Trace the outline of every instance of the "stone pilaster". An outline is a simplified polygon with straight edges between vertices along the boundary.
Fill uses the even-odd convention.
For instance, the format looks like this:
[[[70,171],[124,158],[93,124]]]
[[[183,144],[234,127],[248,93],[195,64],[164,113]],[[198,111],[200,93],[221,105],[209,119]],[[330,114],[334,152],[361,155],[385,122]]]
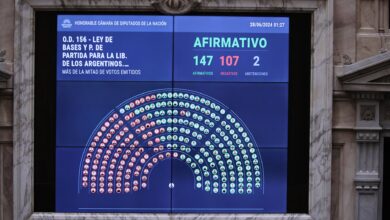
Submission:
[[[381,131],[382,129],[379,125],[379,100],[375,99],[364,99],[362,100],[357,100],[356,136],[356,141],[358,145],[357,154],[355,180],[355,187],[357,195],[356,198],[356,216],[358,220],[379,220],[379,205],[380,197],[379,199],[380,176],[380,167],[379,163],[380,159],[380,149]]]

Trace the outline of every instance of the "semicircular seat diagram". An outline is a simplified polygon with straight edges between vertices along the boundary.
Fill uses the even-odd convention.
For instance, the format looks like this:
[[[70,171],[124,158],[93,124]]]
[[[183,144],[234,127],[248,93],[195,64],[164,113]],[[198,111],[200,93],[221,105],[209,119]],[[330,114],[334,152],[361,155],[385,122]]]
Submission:
[[[148,91],[130,98],[120,104],[112,110],[97,124],[86,145],[80,162],[79,181],[80,190],[95,194],[124,194],[140,192],[148,189],[151,172],[163,160],[178,160],[187,165],[193,173],[194,190],[201,190],[214,194],[252,194],[256,191],[264,191],[264,169],[259,149],[253,136],[242,120],[230,109],[218,100],[196,91],[176,88],[168,88]],[[170,184],[169,188],[174,188],[174,184]]]

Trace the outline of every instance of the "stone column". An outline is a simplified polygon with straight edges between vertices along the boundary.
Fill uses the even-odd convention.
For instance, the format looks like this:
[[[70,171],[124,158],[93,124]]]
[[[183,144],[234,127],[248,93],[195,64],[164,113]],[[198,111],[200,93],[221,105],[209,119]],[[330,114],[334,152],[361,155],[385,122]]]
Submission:
[[[361,94],[357,97],[365,99],[358,99],[357,102],[356,137],[356,141],[358,145],[357,154],[355,180],[355,187],[357,195],[356,198],[356,216],[358,220],[379,220],[379,205],[380,197],[379,193],[380,181],[379,169],[380,153],[381,128],[379,124],[379,100],[376,99],[381,97],[376,94]]]

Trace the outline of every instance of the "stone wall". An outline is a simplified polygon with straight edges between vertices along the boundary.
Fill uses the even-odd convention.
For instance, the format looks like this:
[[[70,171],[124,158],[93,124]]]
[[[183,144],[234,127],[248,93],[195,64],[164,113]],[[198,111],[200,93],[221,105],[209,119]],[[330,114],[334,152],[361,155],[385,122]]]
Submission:
[[[361,155],[367,156],[365,152],[359,152],[361,144],[358,140],[357,135],[361,127],[357,120],[359,113],[357,109],[359,108],[359,103],[368,101],[381,103],[384,98],[367,96],[356,98],[356,93],[360,91],[346,91],[337,75],[345,68],[357,63],[362,63],[362,71],[364,71],[363,63],[369,63],[369,57],[374,62],[378,54],[385,53],[390,50],[389,11],[389,2],[386,0],[343,0],[334,2],[334,64],[335,68],[334,77],[333,116],[332,188],[332,219],[348,220],[359,219],[380,219],[381,201],[380,188],[373,191],[370,189],[363,192],[366,195],[370,194],[377,196],[369,203],[374,204],[378,203],[375,208],[368,208],[364,211],[358,208],[362,201],[359,178]],[[380,139],[372,143],[368,141],[372,149],[381,150],[380,142],[384,139]],[[386,128],[375,125],[368,129],[383,129],[382,133],[385,133]],[[355,89],[364,91],[363,84],[370,83],[363,80],[361,88]],[[381,161],[381,155],[377,155],[373,160]],[[381,93],[390,92],[390,89],[384,89]],[[375,71],[369,70],[372,71],[372,75],[376,75]],[[374,172],[378,172],[380,178],[380,169]],[[356,72],[361,71],[357,69]],[[377,209],[376,213],[373,212]]]
[[[335,69],[352,64],[369,57],[390,50],[389,11],[388,0],[334,0],[334,22],[334,46],[333,53]],[[359,218],[356,203],[358,195],[355,186],[356,163],[358,155],[358,144],[356,140],[356,113],[357,103],[350,93],[346,92],[334,73],[333,118],[332,124],[333,128],[332,177],[332,207],[331,220],[351,220]],[[12,131],[13,117],[13,85],[11,79],[6,89],[0,89],[0,220],[12,219],[13,209],[12,205],[13,179],[12,171],[13,163],[13,135]],[[14,50],[15,0],[0,0],[0,50],[7,50],[5,57],[7,63],[12,65],[14,57]],[[258,6],[261,7],[263,1],[259,1]],[[286,2],[295,2],[291,0]]]
[[[342,0],[338,1],[335,1],[334,8],[334,61],[335,65],[350,64],[377,54],[385,52],[390,50],[389,12],[389,2],[386,0]]]
[[[5,89],[0,89],[0,219],[5,220],[12,219],[13,213],[12,207],[13,199],[13,177],[12,173],[13,163],[12,131],[13,117],[13,100],[12,79],[10,79]],[[14,35],[14,0],[0,0],[0,50],[6,50],[5,60],[2,65],[12,67],[14,47],[13,41]]]

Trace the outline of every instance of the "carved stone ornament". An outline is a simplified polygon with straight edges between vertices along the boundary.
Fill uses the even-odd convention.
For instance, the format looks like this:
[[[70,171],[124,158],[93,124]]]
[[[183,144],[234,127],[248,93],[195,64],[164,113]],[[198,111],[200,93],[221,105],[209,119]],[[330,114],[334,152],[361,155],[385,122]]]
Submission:
[[[0,50],[0,62],[5,62],[5,58],[3,57],[6,55],[6,51],[4,50]]]
[[[359,141],[368,142],[378,142],[380,136],[378,131],[358,131],[356,134],[356,139],[359,143]]]
[[[374,121],[375,119],[375,105],[361,105],[360,108],[361,108],[360,113],[360,120],[365,121]]]
[[[375,191],[379,190],[380,184],[380,183],[379,179],[375,180],[368,180],[370,179],[362,180],[356,180],[355,178],[355,189],[359,191]]]
[[[385,111],[384,116],[384,120],[389,121],[390,121],[390,103],[389,105],[385,105],[384,110],[385,108],[384,113]]]
[[[10,79],[11,75],[11,71],[8,64],[5,61],[5,60],[4,56],[6,55],[6,51],[4,50],[0,50],[0,89],[3,89],[7,87],[7,81]]]
[[[165,14],[184,14],[189,12],[199,6],[202,2],[202,0],[151,0],[151,4],[155,7],[161,12]]]

